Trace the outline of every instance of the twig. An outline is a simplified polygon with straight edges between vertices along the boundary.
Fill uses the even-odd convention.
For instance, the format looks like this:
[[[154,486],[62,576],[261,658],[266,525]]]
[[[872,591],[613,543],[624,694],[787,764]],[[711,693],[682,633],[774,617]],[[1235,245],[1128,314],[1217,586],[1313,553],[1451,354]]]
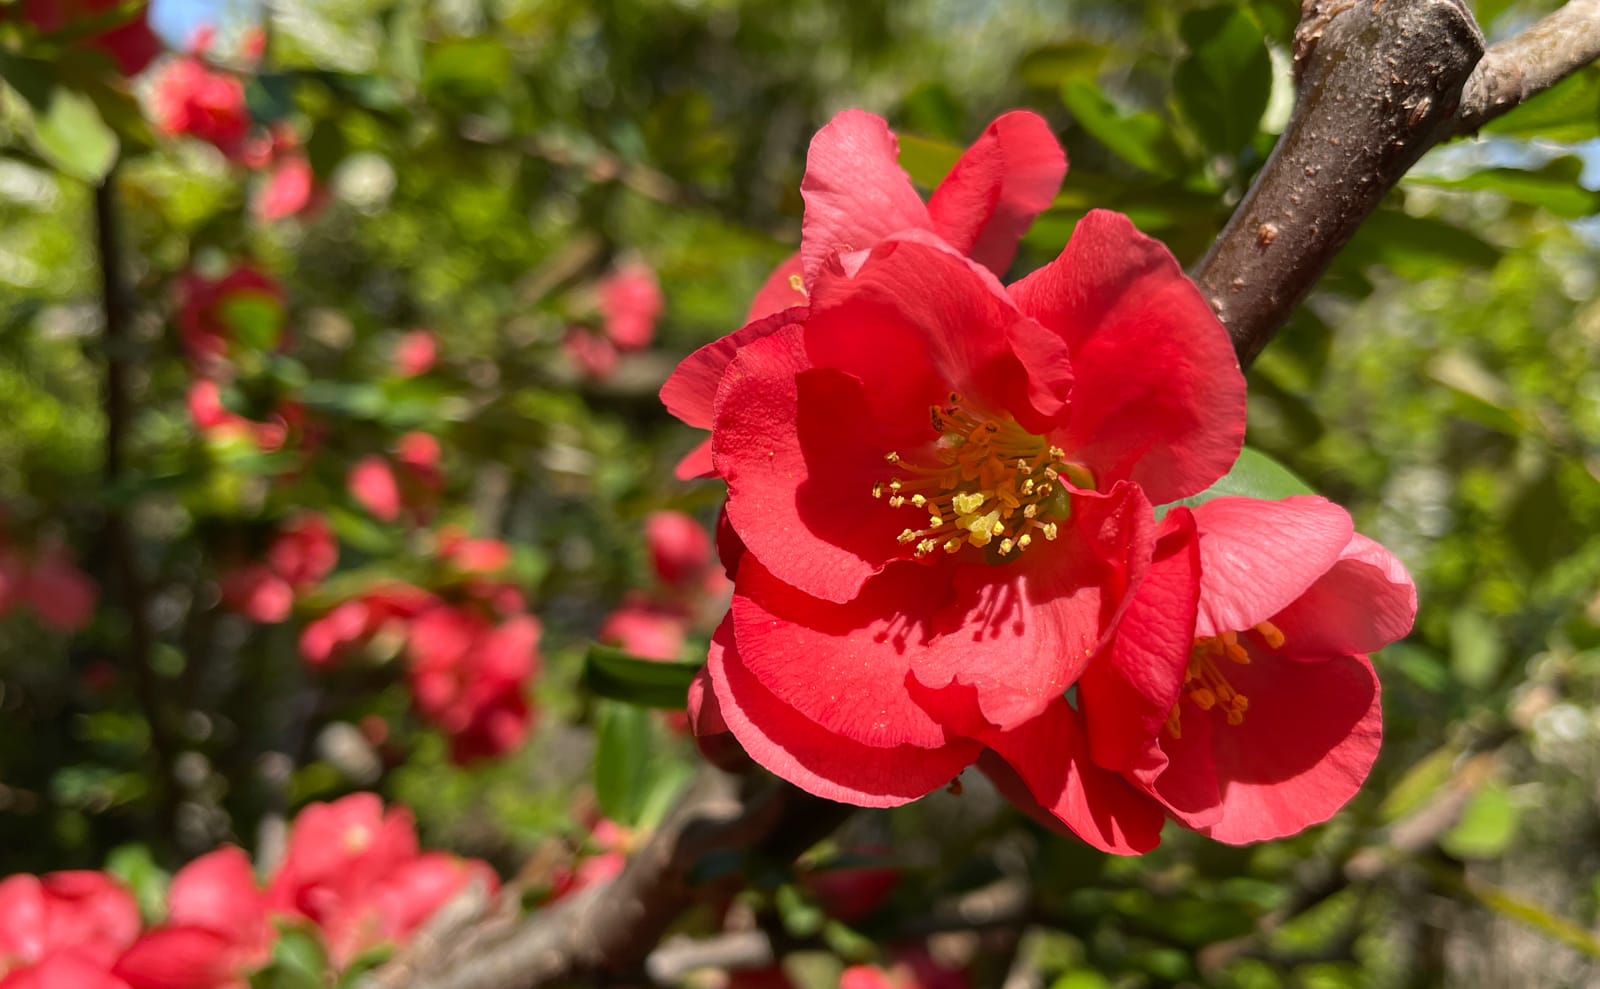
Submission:
[[[1466,83],[1455,134],[1467,134],[1600,58],[1600,0],[1573,0],[1509,40],[1490,48]]]
[[[114,501],[107,505],[104,523],[104,544],[117,597],[126,622],[125,658],[132,671],[136,697],[146,720],[158,765],[156,796],[158,809],[157,834],[167,840],[174,834],[178,796],[172,769],[179,750],[161,701],[162,687],[152,664],[152,639],[147,610],[147,591],[139,571],[136,546],[125,505]],[[104,480],[106,491],[121,490],[126,466],[126,439],[131,416],[128,380],[130,368],[128,330],[131,305],[121,266],[120,239],[113,172],[107,175],[94,191],[97,258],[102,282],[103,339],[106,367],[103,407],[106,422]]]

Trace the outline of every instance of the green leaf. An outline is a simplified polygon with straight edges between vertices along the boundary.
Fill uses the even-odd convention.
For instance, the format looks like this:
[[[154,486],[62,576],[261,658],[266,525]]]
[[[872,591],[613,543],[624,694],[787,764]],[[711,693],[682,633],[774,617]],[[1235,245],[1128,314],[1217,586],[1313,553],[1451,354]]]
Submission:
[[[634,705],[683,711],[686,705],[688,686],[703,664],[696,662],[646,660],[610,646],[591,644],[587,652],[584,673],[584,686],[597,695]]]
[[[935,188],[962,154],[962,148],[952,143],[910,135],[900,135],[898,139],[900,148],[899,165],[911,176],[913,183],[928,189]]]
[[[1570,219],[1584,218],[1600,213],[1600,191],[1586,189],[1579,182],[1585,166],[1582,159],[1574,155],[1561,155],[1537,169],[1497,168],[1480,171],[1458,178],[1421,176],[1408,180],[1420,184],[1461,190],[1488,191],[1502,195],[1514,202],[1547,210],[1557,216]]]
[[[1506,658],[1505,644],[1495,622],[1479,612],[1463,607],[1453,612],[1449,624],[1452,672],[1459,683],[1474,689],[1481,689],[1490,685],[1500,673]]]
[[[1137,168],[1153,174],[1169,174],[1181,160],[1180,153],[1171,139],[1165,124],[1156,114],[1145,112],[1125,113],[1111,103],[1093,83],[1071,78],[1061,86],[1062,99],[1081,127],[1120,158]]]
[[[1020,60],[1014,74],[1027,86],[1042,89],[1058,88],[1072,80],[1090,81],[1096,77],[1110,54],[1104,46],[1086,41],[1069,41],[1036,48]]]
[[[1590,68],[1573,75],[1486,125],[1484,132],[1524,138],[1535,138],[1568,143],[1577,143],[1600,136],[1600,69]]]
[[[1440,838],[1440,847],[1453,856],[1469,859],[1488,859],[1497,857],[1505,851],[1515,834],[1518,821],[1518,812],[1507,789],[1499,783],[1489,783],[1480,788],[1467,803],[1457,824]]]
[[[132,891],[143,918],[151,925],[165,919],[166,898],[169,875],[157,865],[148,847],[137,844],[127,844],[114,849],[106,860],[104,871],[119,880]]]
[[[26,106],[31,117],[31,126],[27,130],[29,141],[40,155],[63,173],[92,184],[100,183],[117,159],[120,144],[116,133],[105,123],[94,101],[84,93],[61,84],[54,76],[51,66],[36,60],[6,56],[0,59],[0,75]]]
[[[606,816],[628,827],[649,827],[660,819],[675,794],[687,781],[693,770],[687,762],[674,756],[662,737],[664,730],[652,712],[632,705],[602,702],[598,710],[594,781],[597,800]]]
[[[269,293],[249,290],[240,290],[229,294],[218,307],[218,314],[222,323],[230,330],[233,338],[238,344],[251,351],[265,351],[273,349],[279,345],[284,321],[284,308],[280,301]]]
[[[330,966],[325,948],[313,929],[303,924],[284,924],[273,947],[270,963],[250,977],[251,989],[323,989]]]
[[[1308,484],[1287,468],[1272,458],[1256,450],[1245,447],[1231,470],[1210,487],[1196,495],[1161,506],[1157,510],[1158,517],[1177,504],[1192,507],[1221,496],[1242,496],[1270,500],[1315,493]]]
[[[1263,29],[1246,11],[1229,7],[1216,7],[1191,11],[1183,16],[1179,31],[1190,52],[1174,69],[1174,92],[1179,109],[1211,151],[1233,157],[1253,139],[1270,96],[1272,69]]]

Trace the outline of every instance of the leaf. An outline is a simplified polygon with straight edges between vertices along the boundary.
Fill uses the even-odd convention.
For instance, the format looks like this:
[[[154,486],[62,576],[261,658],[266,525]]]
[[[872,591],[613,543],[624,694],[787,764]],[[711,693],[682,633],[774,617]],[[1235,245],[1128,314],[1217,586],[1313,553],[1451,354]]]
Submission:
[[[148,847],[140,844],[121,845],[112,851],[106,860],[104,871],[119,880],[132,891],[143,918],[152,925],[164,919],[169,876],[155,861]]]
[[[250,977],[251,989],[322,989],[330,967],[325,948],[312,928],[300,923],[284,923],[273,946],[270,963]]]
[[[673,756],[661,737],[663,729],[651,712],[632,705],[602,702],[598,714],[594,783],[597,801],[606,816],[627,827],[649,827],[660,819],[676,793],[687,781],[693,771],[686,761]]]
[[[1591,68],[1576,73],[1485,126],[1484,132],[1524,138],[1536,138],[1567,143],[1577,143],[1600,136],[1600,69]]]
[[[1270,96],[1272,68],[1263,30],[1246,11],[1230,7],[1215,7],[1190,11],[1181,19],[1180,34],[1190,51],[1174,70],[1173,82],[1177,106],[1210,150],[1233,158],[1253,139]]]
[[[116,133],[105,123],[94,101],[84,93],[64,85],[55,79],[50,66],[35,60],[6,56],[0,59],[0,74],[26,105],[32,118],[28,136],[35,150],[53,166],[68,175],[92,184],[100,183],[117,159],[120,144]]]
[[[1487,191],[1502,195],[1514,202],[1546,210],[1557,216],[1572,219],[1588,217],[1600,212],[1600,192],[1584,188],[1580,183],[1584,167],[1584,160],[1574,155],[1560,155],[1538,169],[1502,168],[1488,169],[1457,178],[1420,176],[1410,180],[1415,183],[1458,190]]]
[[[1068,41],[1036,48],[1020,60],[1013,74],[1027,86],[1042,89],[1058,88],[1072,80],[1094,80],[1110,53],[1104,46],[1084,41]]]
[[[696,662],[659,661],[641,658],[609,646],[591,644],[588,649],[583,676],[585,686],[597,695],[634,705],[683,711],[687,702],[687,688],[703,664]]]
[[[1227,496],[1243,496],[1269,500],[1276,500],[1292,496],[1315,493],[1307,483],[1274,459],[1256,450],[1246,447],[1241,452],[1232,469],[1210,487],[1196,495],[1161,506],[1157,510],[1158,518],[1175,505],[1196,506],[1218,497]]]
[[[1130,165],[1153,174],[1168,175],[1181,161],[1181,155],[1171,139],[1165,123],[1151,112],[1123,112],[1108,100],[1096,86],[1083,80],[1070,79],[1061,86],[1062,100],[1085,131]]]
[[[1440,846],[1452,856],[1469,859],[1489,859],[1498,857],[1505,851],[1515,834],[1518,821],[1518,812],[1506,787],[1498,783],[1488,783],[1479,789],[1470,799],[1463,811],[1460,820],[1440,838]]]
[[[909,174],[916,185],[929,189],[937,186],[962,154],[962,148],[952,143],[910,135],[899,135],[898,140],[900,149],[899,164]]]
[[[1505,649],[1503,640],[1495,622],[1478,612],[1462,606],[1452,614],[1449,626],[1452,671],[1457,681],[1470,688],[1479,689],[1489,686],[1500,673],[1505,661]]]

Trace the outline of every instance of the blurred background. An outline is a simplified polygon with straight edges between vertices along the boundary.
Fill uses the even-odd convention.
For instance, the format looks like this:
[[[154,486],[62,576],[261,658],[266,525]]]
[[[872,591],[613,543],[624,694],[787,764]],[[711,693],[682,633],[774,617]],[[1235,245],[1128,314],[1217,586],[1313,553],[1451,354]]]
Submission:
[[[7,13],[0,151],[0,873],[104,866],[156,899],[164,872],[225,841],[272,860],[288,817],[307,802],[370,788],[412,808],[426,843],[486,859],[538,902],[587,857],[627,844],[596,822],[647,830],[695,767],[694,748],[673,718],[598,697],[583,682],[585,650],[598,637],[662,659],[698,659],[726,595],[707,544],[721,488],[673,478],[673,464],[700,439],[663,412],[655,392],[678,358],[738,326],[762,279],[798,245],[801,178],[809,135],[845,106],[883,113],[901,136],[902,163],[925,193],[998,111],[1027,106],[1050,120],[1072,163],[1059,198],[1028,234],[1013,277],[1054,256],[1085,209],[1118,208],[1192,265],[1221,227],[1290,115],[1293,3],[755,0],[331,0],[269,3],[156,0],[148,16],[168,51],[125,82],[93,76],[102,59],[70,31],[41,42]],[[743,916],[794,940],[788,971],[803,985],[830,985],[847,962],[888,962],[906,937],[981,987],[1021,972],[1040,986],[1596,986],[1600,976],[1600,75],[1591,67],[1464,141],[1433,150],[1372,218],[1251,372],[1250,439],[1339,503],[1410,566],[1422,600],[1415,634],[1382,654],[1386,746],[1367,787],[1336,820],[1291,840],[1234,849],[1171,827],[1159,851],[1115,860],[1027,825],[978,781],[894,812],[862,812],[810,864],[892,869],[879,903],[843,909],[796,875],[775,871],[741,899]],[[926,905],[999,884],[1022,897],[1004,923],[925,937]],[[432,632],[512,657],[499,694],[464,700],[466,673]],[[1484,0],[1471,5],[1493,41],[1559,4]],[[415,622],[423,600],[451,608],[446,632]]]

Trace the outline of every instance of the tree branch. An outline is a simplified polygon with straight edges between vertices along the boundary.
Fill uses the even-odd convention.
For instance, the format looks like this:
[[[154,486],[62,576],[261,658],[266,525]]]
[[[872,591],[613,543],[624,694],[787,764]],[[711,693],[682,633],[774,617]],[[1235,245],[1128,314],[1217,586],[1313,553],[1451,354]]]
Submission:
[[[1489,49],[1465,85],[1456,134],[1468,134],[1578,70],[1600,58],[1600,0],[1573,0],[1512,38]]]
[[[1458,0],[1306,0],[1296,38],[1297,106],[1290,123],[1241,204],[1198,267],[1196,282],[1231,334],[1242,365],[1252,362],[1382,198],[1427,149],[1455,132],[1461,90],[1483,53],[1483,41],[1474,19]]]
[[[524,989],[578,981],[640,976],[647,955],[670,925],[700,898],[739,888],[747,857],[787,863],[837,827],[855,809],[818,798],[780,781],[740,780],[707,766],[616,880],[576,895],[534,915],[507,934],[489,938],[468,938],[449,953],[428,963],[412,986],[416,989]]]

